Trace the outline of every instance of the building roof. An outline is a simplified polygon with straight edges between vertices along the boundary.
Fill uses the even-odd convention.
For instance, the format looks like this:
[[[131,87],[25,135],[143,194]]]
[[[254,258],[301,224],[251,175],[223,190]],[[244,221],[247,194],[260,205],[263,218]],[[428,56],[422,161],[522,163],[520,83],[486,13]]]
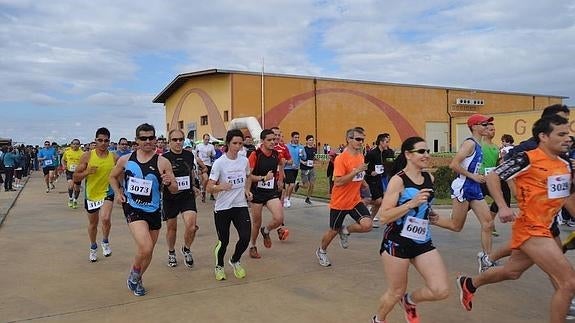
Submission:
[[[400,86],[405,86],[423,88],[437,89],[478,92],[483,92],[503,94],[523,95],[532,96],[543,96],[563,99],[567,99],[570,97],[555,95],[541,94],[514,92],[477,89],[425,85],[409,84],[360,80],[345,79],[295,75],[268,73],[264,73],[263,76],[295,78],[312,79],[328,81],[361,83]],[[227,74],[240,74],[261,76],[262,72],[251,72],[234,70],[214,69],[205,70],[187,73],[177,75],[152,101],[154,103],[165,103],[168,98],[178,89],[190,79],[206,75]]]

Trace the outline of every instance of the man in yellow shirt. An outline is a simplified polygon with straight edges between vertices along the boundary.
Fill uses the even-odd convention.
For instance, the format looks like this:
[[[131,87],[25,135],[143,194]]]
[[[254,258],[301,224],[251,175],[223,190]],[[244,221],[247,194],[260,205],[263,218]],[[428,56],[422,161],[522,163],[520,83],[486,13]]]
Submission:
[[[97,261],[97,245],[96,240],[98,223],[101,218],[102,223],[102,248],[103,254],[106,258],[112,254],[109,242],[109,235],[111,227],[111,215],[114,197],[113,192],[108,183],[108,178],[118,158],[116,154],[107,150],[110,143],[110,131],[106,128],[100,128],[96,131],[95,148],[84,153],[74,173],[74,182],[80,182],[85,178],[85,209],[87,210],[89,221],[88,231],[91,244],[89,258],[91,262]]]
[[[66,173],[66,177],[68,185],[68,207],[75,209],[77,208],[77,200],[79,196],[80,192],[81,182],[74,182],[73,177],[75,171],[84,152],[80,148],[80,143],[79,139],[72,139],[70,146],[64,152],[62,159],[62,163],[64,167]]]

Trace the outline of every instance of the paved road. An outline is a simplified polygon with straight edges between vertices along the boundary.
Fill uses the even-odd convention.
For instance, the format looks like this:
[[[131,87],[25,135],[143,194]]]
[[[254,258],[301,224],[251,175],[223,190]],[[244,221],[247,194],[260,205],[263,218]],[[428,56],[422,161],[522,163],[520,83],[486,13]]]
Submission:
[[[236,279],[227,265],[228,281],[216,282],[213,276],[214,263],[212,249],[216,241],[210,204],[199,203],[199,231],[192,249],[196,260],[194,269],[185,268],[179,255],[180,266],[170,269],[166,264],[167,252],[163,230],[151,265],[144,278],[149,295],[135,298],[127,289],[125,282],[134,251],[134,244],[119,208],[114,208],[111,241],[114,255],[91,264],[88,260],[87,220],[83,209],[72,210],[67,207],[65,183],[59,182],[55,191],[45,194],[39,173],[34,173],[21,192],[11,193],[0,192],[0,212],[5,212],[18,195],[0,229],[0,322],[32,321],[37,322],[349,322],[368,322],[376,310],[379,298],[386,286],[378,253],[381,236],[381,228],[362,235],[352,235],[350,249],[342,250],[336,241],[328,250],[333,266],[327,269],[318,265],[314,252],[328,223],[327,204],[316,202],[312,208],[296,198],[286,215],[291,234],[288,242],[279,242],[274,236],[272,249],[260,248],[263,258],[255,261],[246,256],[242,261],[249,275],[243,280]],[[451,285],[451,295],[446,301],[421,304],[418,308],[423,322],[546,322],[552,289],[545,275],[536,267],[525,273],[521,280],[484,287],[476,294],[473,312],[467,312],[459,307],[455,284]],[[450,279],[454,281],[458,273],[475,273],[477,269],[475,256],[479,248],[479,224],[472,215],[461,234],[434,229],[434,240],[448,267]],[[502,236],[495,239],[495,245],[505,243],[509,230],[507,225],[497,224]],[[412,268],[409,278],[409,290],[421,284],[420,276]],[[403,314],[397,305],[387,322],[404,322]],[[441,213],[447,216],[450,210],[442,209]],[[181,246],[181,231],[176,248]]]

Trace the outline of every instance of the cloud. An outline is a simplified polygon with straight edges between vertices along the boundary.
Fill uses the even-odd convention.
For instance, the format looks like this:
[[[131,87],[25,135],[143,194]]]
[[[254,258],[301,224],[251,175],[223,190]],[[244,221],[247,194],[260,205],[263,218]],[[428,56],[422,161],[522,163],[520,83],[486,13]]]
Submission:
[[[184,0],[139,2],[103,0],[88,2],[65,0],[43,1],[21,0],[0,0],[0,84],[4,90],[0,93],[0,109],[14,120],[22,120],[19,111],[28,111],[27,125],[34,114],[43,122],[20,135],[27,138],[42,138],[47,117],[40,113],[48,109],[58,116],[51,127],[80,134],[87,139],[93,136],[90,126],[97,123],[114,127],[114,133],[130,132],[142,121],[151,120],[158,126],[163,125],[163,106],[150,103],[152,99],[178,73],[213,68],[261,71],[263,58],[266,72],[418,84],[439,85],[574,96],[575,70],[571,53],[575,52],[575,5],[568,0],[538,1],[487,0],[480,2],[465,0],[452,1],[442,0],[399,2],[368,0],[309,0],[245,1],[218,0],[191,4]]]

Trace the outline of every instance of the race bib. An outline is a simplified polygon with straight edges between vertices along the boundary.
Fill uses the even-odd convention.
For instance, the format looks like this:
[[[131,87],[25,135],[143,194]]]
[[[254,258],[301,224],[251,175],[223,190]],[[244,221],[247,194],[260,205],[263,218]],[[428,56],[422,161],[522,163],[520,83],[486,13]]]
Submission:
[[[190,176],[179,176],[181,177],[176,177],[176,180],[179,192],[180,191],[190,189],[191,185],[190,184]]]
[[[424,219],[417,218],[412,216],[408,216],[404,222],[403,228],[400,235],[406,238],[419,241],[425,241],[428,230],[429,225],[429,221]]]
[[[363,171],[357,174],[353,177],[352,181],[362,181],[364,178],[365,172]]]
[[[313,167],[314,163],[314,161],[312,160],[307,160],[306,162],[305,160],[305,165],[309,167]]]
[[[473,173],[475,174],[479,174],[479,172],[481,168],[482,163],[477,163],[475,169]]]
[[[138,195],[146,196],[150,196],[152,188],[152,181],[150,180],[142,179],[133,177],[129,177],[128,181],[128,185],[127,192]]]
[[[487,175],[495,169],[497,167],[488,167],[484,169],[484,175]]]
[[[69,165],[69,171],[74,172],[76,169],[76,165],[72,164],[74,165]]]
[[[231,174],[233,175],[229,175],[227,179],[228,183],[232,184],[232,189],[242,188],[245,187],[245,175],[241,174]]]
[[[267,181],[258,181],[257,187],[259,188],[266,189],[273,189],[274,187],[275,182],[275,178],[273,178]]]
[[[90,210],[94,210],[99,208],[103,205],[104,201],[104,200],[95,201],[87,200],[86,199],[87,207],[87,208],[90,212]]]
[[[548,185],[548,198],[552,199],[559,198],[563,198],[569,196],[570,188],[570,175],[566,174],[567,175],[557,175],[548,177],[547,181]]]
[[[44,161],[44,165],[46,166],[50,166],[53,165],[53,160],[51,159],[45,159]]]
[[[384,172],[384,165],[375,165],[375,170],[376,174],[383,174]]]

